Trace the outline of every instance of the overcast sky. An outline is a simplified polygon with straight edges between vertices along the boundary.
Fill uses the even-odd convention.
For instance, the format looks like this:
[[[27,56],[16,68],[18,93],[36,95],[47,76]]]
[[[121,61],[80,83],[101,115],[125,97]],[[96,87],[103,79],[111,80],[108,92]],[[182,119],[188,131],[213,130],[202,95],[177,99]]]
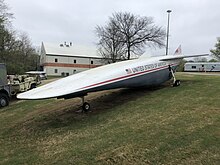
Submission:
[[[112,13],[125,11],[142,16],[150,16],[154,18],[156,25],[161,26],[166,29],[167,23],[167,11],[168,9],[172,10],[170,20],[170,27],[169,50],[171,55],[181,43],[183,53],[187,54],[204,53],[209,53],[209,50],[214,47],[216,41],[216,37],[220,37],[220,0],[114,0],[61,0],[5,0],[14,16],[13,25],[16,30],[26,32],[29,36],[35,46],[40,46],[42,42],[60,43],[65,41],[80,45],[95,45],[98,40],[95,35],[94,30],[97,25],[105,25]],[[152,48],[147,48],[146,51],[149,54],[165,54],[165,48],[160,50]]]

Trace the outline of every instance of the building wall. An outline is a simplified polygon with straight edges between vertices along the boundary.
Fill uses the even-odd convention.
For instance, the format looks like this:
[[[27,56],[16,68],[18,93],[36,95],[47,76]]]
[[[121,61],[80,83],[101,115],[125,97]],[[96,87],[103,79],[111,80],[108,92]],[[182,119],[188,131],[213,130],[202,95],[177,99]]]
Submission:
[[[74,68],[70,67],[72,68],[68,67],[70,68],[66,67],[55,67],[47,66],[46,68],[45,66],[46,72],[47,75],[58,76],[66,76],[74,74],[87,70],[87,68]]]
[[[80,64],[91,64],[92,60],[94,65],[98,65],[102,64],[100,60],[100,59],[93,58],[75,57],[63,56],[47,55],[46,57],[46,61],[44,62],[49,63],[62,63],[75,64],[73,63]]]
[[[184,67],[184,71],[195,71],[199,72],[197,71],[204,72],[219,72],[220,70],[220,63],[186,63]]]
[[[70,75],[96,67],[100,66],[105,64],[101,57],[97,56],[93,49],[86,49],[89,47],[72,46],[72,43],[67,46],[66,43],[62,44],[50,44],[46,43],[46,44],[42,42],[41,51],[40,63],[42,70],[46,72],[47,75],[52,76]],[[89,54],[87,57],[87,53]],[[90,57],[93,56],[95,57]]]
[[[43,43],[42,43],[40,55],[40,65],[43,66],[43,65],[46,61],[46,54],[45,49]]]
[[[82,71],[103,65],[103,64],[101,60],[102,59],[94,58],[87,57],[89,58],[81,57],[64,56],[52,55],[46,55],[46,59],[44,65],[43,63],[44,68],[44,72],[45,71],[47,75],[56,76],[62,76],[60,75],[66,76],[70,75],[75,74]]]

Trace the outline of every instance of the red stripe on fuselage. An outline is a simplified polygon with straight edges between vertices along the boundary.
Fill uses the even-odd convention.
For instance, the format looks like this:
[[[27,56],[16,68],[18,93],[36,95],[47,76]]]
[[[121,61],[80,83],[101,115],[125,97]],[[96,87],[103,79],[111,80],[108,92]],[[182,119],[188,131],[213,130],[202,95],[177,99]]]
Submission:
[[[139,75],[138,76],[148,72],[159,70],[161,70],[165,68],[169,67],[169,65],[165,66],[158,68],[153,69],[145,71],[132,74],[124,76],[123,76],[116,78],[108,80],[94,84],[80,88],[81,89],[83,89],[96,86],[99,85],[105,84],[106,83],[113,82],[119,80],[123,80],[121,79],[128,78],[129,77],[130,79],[130,77],[133,78],[133,76],[138,77],[135,75]],[[176,66],[175,65],[175,64],[171,64],[170,66]]]

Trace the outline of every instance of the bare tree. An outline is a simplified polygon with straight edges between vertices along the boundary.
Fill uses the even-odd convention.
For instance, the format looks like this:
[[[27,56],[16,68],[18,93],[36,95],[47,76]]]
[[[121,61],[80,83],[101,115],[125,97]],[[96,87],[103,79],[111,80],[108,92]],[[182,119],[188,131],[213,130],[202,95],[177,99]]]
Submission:
[[[8,7],[5,3],[4,0],[0,0],[0,23],[2,23],[2,22],[6,23],[10,22],[10,19],[13,18],[13,14],[8,12]]]
[[[108,63],[113,63],[123,58],[125,51],[123,44],[120,40],[120,36],[118,33],[118,31],[114,25],[110,22],[107,26],[103,27],[98,26],[96,27],[96,31],[97,35],[100,39],[98,43],[99,48],[98,50],[100,54],[104,57],[104,59],[108,61]]]
[[[153,18],[149,17],[142,17],[126,12],[123,13],[121,12],[111,15],[113,16],[109,18],[109,20],[108,24],[104,27],[99,27],[95,30],[99,32],[100,32],[98,36],[100,38],[99,45],[100,47],[101,45],[101,52],[107,54],[112,53],[112,49],[109,49],[110,45],[114,48],[113,43],[117,43],[117,48],[121,51],[119,52],[124,54],[119,56],[126,59],[131,59],[131,54],[140,55],[144,53],[144,48],[147,46],[154,46],[163,47],[164,45],[165,34],[165,30],[160,27],[156,26],[153,21]],[[106,47],[106,41],[110,44]],[[110,39],[115,42],[110,42],[109,39]]]
[[[10,20],[13,18],[13,14],[11,14],[8,10],[8,8],[4,1],[5,0],[0,0],[0,63],[5,63],[7,66],[7,70],[9,74],[21,74],[27,71],[36,69],[37,59],[38,61],[38,56],[35,51],[27,34],[23,33],[19,34],[12,28]]]
[[[114,24],[119,31],[123,38],[122,42],[125,44],[127,51],[127,59],[130,59],[131,53],[136,54],[142,54],[144,51],[145,46],[147,45],[151,46],[151,45],[160,47],[164,46],[165,30],[162,29],[162,28],[155,25],[152,17],[142,17],[126,12],[125,13],[119,12],[121,13],[116,13],[112,15],[114,16],[110,18],[111,22]]]

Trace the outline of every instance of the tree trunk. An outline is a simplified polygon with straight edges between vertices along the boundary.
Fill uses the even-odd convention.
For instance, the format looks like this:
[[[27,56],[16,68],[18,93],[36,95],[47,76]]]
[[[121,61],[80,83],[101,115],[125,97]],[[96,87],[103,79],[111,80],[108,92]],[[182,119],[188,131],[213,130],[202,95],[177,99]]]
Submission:
[[[130,46],[128,46],[128,55],[127,59],[130,60]]]

